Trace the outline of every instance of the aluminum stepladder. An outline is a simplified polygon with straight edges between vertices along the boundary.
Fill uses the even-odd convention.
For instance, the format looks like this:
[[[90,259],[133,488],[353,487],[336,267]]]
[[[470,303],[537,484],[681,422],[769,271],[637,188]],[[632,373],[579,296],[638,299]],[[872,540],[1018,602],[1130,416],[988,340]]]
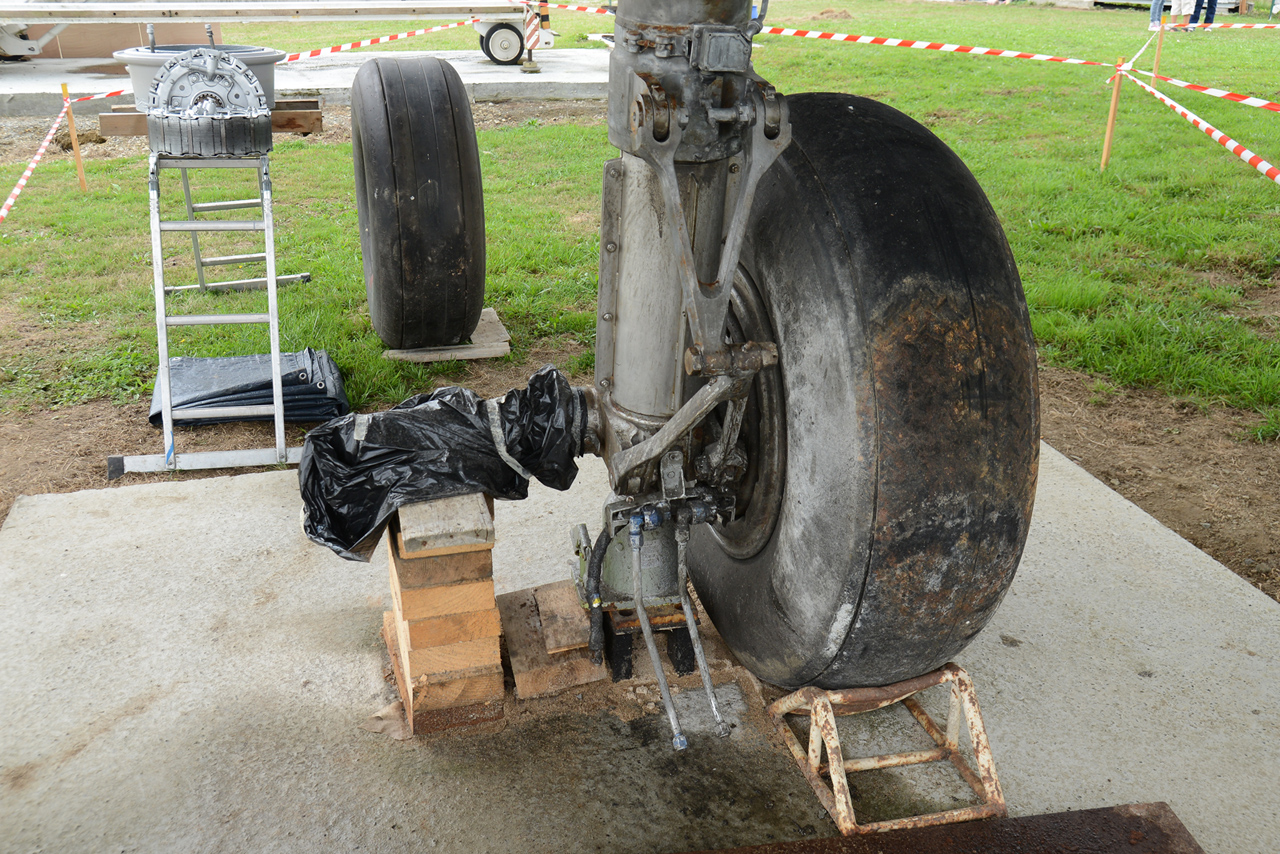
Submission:
[[[309,279],[309,273],[277,278],[276,273],[270,175],[267,155],[201,157],[164,155],[151,152],[149,162],[150,217],[158,357],[157,385],[160,393],[164,450],[162,454],[108,458],[108,480],[129,472],[151,472],[256,466],[299,462],[301,447],[286,448],[279,333],[277,289],[279,283]],[[168,331],[170,327],[220,324],[266,324],[269,329],[273,403],[269,405],[190,408],[174,413],[171,393]],[[268,415],[274,419],[275,446],[270,448],[178,454],[175,447],[174,422],[258,418]],[[166,296],[172,292],[191,290],[267,290],[268,308],[267,313],[232,313],[195,315],[169,315]],[[189,169],[257,169],[259,199],[193,203],[188,173]],[[165,285],[161,236],[166,232],[190,232],[198,272],[196,284],[173,286]],[[263,253],[204,258],[200,253],[199,232],[255,231],[264,233]],[[187,215],[187,220],[165,221],[160,220],[160,171],[175,168],[181,171]],[[206,282],[204,267],[247,262],[265,262],[266,274],[263,278]],[[258,208],[262,219],[244,220],[198,220],[197,213]]]

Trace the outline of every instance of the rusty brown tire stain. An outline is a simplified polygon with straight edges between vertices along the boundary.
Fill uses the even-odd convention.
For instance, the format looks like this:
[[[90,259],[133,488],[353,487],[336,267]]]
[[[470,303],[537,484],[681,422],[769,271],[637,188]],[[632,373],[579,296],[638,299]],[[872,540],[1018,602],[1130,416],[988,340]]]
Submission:
[[[1012,581],[1027,535],[1035,489],[1039,434],[1034,345],[1020,279],[998,219],[968,168],[927,129],[888,106],[847,94],[809,94],[789,97],[794,141],[759,187],[742,259],[743,280],[757,289],[780,354],[779,374],[785,411],[774,441],[783,451],[771,535],[758,550],[727,548],[707,532],[696,538],[691,551],[691,575],[710,617],[740,659],[762,679],[791,688],[809,684],[832,688],[888,684],[929,672],[956,656],[986,624]],[[771,498],[757,493],[747,504]]]

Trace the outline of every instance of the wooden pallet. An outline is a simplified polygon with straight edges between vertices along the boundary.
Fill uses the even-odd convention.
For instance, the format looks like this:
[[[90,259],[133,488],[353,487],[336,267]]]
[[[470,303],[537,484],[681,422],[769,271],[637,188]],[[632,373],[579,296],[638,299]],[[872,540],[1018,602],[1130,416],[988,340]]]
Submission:
[[[592,663],[587,648],[589,629],[588,620],[570,580],[553,584],[509,593],[497,598],[517,697],[523,699],[552,695],[581,685],[603,680],[607,675],[606,667]]]
[[[384,351],[383,358],[393,360],[425,363],[456,360],[470,360],[501,357],[510,353],[510,335],[493,308],[484,308],[477,326],[468,343],[444,346],[402,350],[392,349]]]
[[[317,133],[323,130],[322,114],[317,99],[277,100],[272,113],[272,133],[289,133],[304,134]],[[142,136],[148,135],[146,115],[137,111],[134,105],[113,105],[111,112],[99,114],[99,132],[105,137]]]

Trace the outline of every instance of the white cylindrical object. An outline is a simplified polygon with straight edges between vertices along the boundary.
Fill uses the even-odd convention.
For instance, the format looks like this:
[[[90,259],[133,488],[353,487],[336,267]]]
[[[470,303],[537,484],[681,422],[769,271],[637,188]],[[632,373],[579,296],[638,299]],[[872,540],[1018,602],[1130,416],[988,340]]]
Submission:
[[[148,47],[136,47],[114,52],[112,57],[126,65],[132,83],[136,107],[139,112],[146,112],[149,91],[156,75],[164,64],[175,57],[194,49],[208,49],[209,45],[189,44],[159,45],[153,50]],[[274,78],[275,63],[284,58],[287,53],[270,48],[242,45],[215,45],[216,50],[226,53],[244,63],[258,80],[267,99],[267,107],[275,108]]]

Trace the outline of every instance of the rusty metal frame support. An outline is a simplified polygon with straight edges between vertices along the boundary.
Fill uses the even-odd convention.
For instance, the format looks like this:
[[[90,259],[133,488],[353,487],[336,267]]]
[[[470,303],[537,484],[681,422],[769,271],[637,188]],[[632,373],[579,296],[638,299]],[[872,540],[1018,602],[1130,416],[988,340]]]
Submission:
[[[888,686],[827,691],[810,686],[774,701],[767,709],[771,719],[823,805],[844,835],[865,834],[916,827],[932,826],[1007,815],[1004,796],[998,780],[972,680],[960,666],[950,663],[933,672]],[[970,807],[859,825],[856,821],[847,773],[946,760],[951,762],[982,803]],[[901,702],[937,745],[932,749],[845,760],[835,722],[838,716],[872,711]],[[926,689],[950,683],[951,698],[945,730],[939,727],[913,696]],[[807,751],[785,719],[792,714],[808,714],[811,719]],[[962,715],[970,735],[977,769],[976,773],[959,749],[960,723]],[[824,746],[827,762],[823,762]]]

